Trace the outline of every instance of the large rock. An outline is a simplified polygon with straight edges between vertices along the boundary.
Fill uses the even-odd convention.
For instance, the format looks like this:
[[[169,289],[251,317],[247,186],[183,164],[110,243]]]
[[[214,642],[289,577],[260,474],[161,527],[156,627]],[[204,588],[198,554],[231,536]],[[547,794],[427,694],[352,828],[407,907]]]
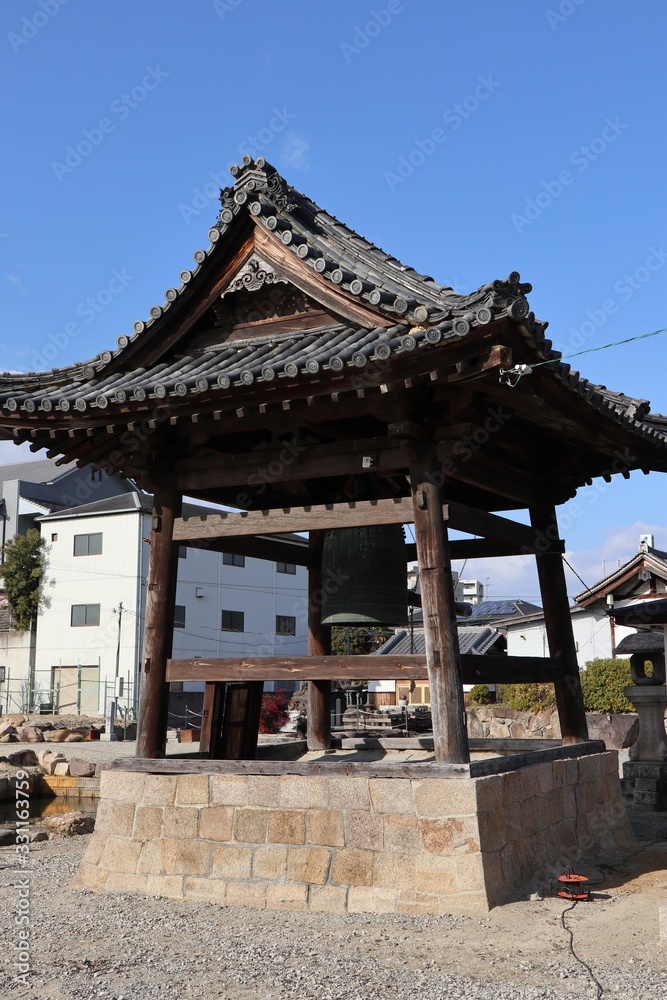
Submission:
[[[27,749],[8,754],[7,762],[13,766],[20,767],[37,765],[39,762],[36,754],[32,749]]]
[[[21,742],[26,742],[30,743],[35,742],[44,742],[44,738],[42,729],[35,725],[27,725],[21,730],[19,736]]]
[[[69,763],[65,760],[61,760],[63,761],[56,762],[53,770],[53,774],[57,776],[69,776]]]
[[[65,729],[56,729],[49,731],[45,731],[43,734],[45,742],[65,742],[72,731]]]
[[[52,834],[56,836],[72,836],[80,834],[86,834],[93,831],[95,824],[94,817],[79,810],[75,810],[64,814],[48,817],[42,821],[42,825]]]
[[[3,716],[4,722],[11,724],[18,729],[28,722],[28,717],[23,714],[8,714]]]
[[[69,762],[69,771],[70,775],[78,777],[91,777],[95,775],[96,766],[94,762],[80,758],[72,757]]]
[[[19,742],[19,739],[16,733],[8,732],[0,737],[0,743],[12,743]]]
[[[5,722],[0,725],[0,737],[7,734],[11,733],[15,734],[16,730],[15,726],[9,722]]]
[[[15,844],[15,830],[11,829],[0,829],[0,847],[5,846],[11,846]]]
[[[54,775],[56,766],[61,763],[67,763],[66,759],[62,753],[57,751],[46,751],[38,754],[38,758],[41,766],[48,775]]]
[[[629,747],[637,740],[639,732],[639,720],[637,715],[632,713],[620,714],[586,713],[589,735],[590,740],[604,740],[607,749],[624,749]]]
[[[80,732],[70,731],[66,737],[65,742],[80,742],[85,740],[85,736]]]

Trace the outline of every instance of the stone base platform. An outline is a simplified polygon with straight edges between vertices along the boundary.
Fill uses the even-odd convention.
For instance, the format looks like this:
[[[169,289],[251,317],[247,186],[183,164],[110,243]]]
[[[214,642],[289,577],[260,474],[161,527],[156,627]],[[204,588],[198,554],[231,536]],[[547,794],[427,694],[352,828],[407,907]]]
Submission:
[[[522,766],[515,756],[463,766],[425,764],[361,764],[246,761],[125,761],[120,769],[103,771],[95,832],[74,881],[74,888],[140,893],[226,905],[332,913],[389,912],[412,914],[476,914],[534,890],[547,879],[575,864],[584,852],[634,843],[620,789],[617,752],[594,752],[601,744],[584,745],[525,755],[536,760]]]
[[[623,762],[623,776],[621,783],[623,794],[630,805],[638,810],[653,811],[667,811],[667,762],[649,761],[640,760]]]

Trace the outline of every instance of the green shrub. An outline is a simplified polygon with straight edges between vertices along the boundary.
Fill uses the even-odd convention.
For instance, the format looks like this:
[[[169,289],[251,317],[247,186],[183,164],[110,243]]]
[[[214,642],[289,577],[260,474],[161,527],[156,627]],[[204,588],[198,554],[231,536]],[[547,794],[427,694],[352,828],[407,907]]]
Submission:
[[[483,705],[493,703],[494,697],[486,684],[476,684],[468,694],[468,698],[469,704],[476,704]]]
[[[516,711],[527,712],[537,712],[556,705],[555,693],[553,684],[533,683],[535,684],[511,684],[498,686],[497,701]]]
[[[581,672],[581,681],[585,710],[604,713],[622,713],[633,712],[634,708],[623,692],[623,688],[631,684],[630,660],[623,658],[598,658],[586,663],[586,669]]]

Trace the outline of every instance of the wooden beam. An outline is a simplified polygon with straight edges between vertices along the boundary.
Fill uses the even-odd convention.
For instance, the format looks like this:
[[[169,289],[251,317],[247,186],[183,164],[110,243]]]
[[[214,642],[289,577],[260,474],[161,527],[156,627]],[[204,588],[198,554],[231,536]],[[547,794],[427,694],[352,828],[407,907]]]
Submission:
[[[267,538],[260,536],[236,536],[230,537],[225,536],[204,540],[190,540],[180,543],[192,548],[243,555],[249,558],[254,558],[277,562],[286,562],[301,566],[308,566],[310,557],[306,540],[301,544],[293,540],[289,541],[278,536]]]
[[[563,743],[578,743],[589,739],[570,609],[562,557],[558,552],[542,551],[535,556],[544,612],[545,627],[551,656],[561,659],[564,670],[563,678],[554,686]],[[558,537],[558,526],[555,508],[549,504],[531,510],[531,522],[537,534],[544,538],[545,542]]]
[[[324,531],[312,531],[309,536],[309,547],[311,555],[311,561],[308,574],[308,649],[309,657],[317,657],[326,660],[330,659],[331,647],[331,628],[321,624],[323,595],[322,582],[322,557],[324,538]],[[307,711],[307,750],[328,750],[331,745],[331,680],[327,679],[312,679],[308,684]]]
[[[224,512],[178,519],[174,527],[174,541],[182,542],[261,534],[265,535],[383,524],[409,523],[414,521],[414,511],[411,498],[401,498],[239,512]],[[561,540],[546,540],[530,526],[458,503],[450,503],[442,506],[442,515],[449,528],[483,536],[479,539],[450,544],[460,546],[454,559],[468,557],[457,553],[464,546],[480,547],[480,555],[487,555],[482,544],[485,538],[511,551],[491,554],[529,554],[545,550],[545,543],[553,551],[563,551]]]
[[[534,528],[497,515],[478,510],[459,503],[447,503],[448,514],[446,518],[448,527],[457,530],[520,547],[522,554],[532,554],[545,551],[558,552],[564,551],[564,543],[556,536],[552,539],[545,536]]]
[[[407,468],[407,461],[400,441],[385,436],[354,441],[338,441],[330,444],[304,445],[295,438],[285,442],[282,448],[244,453],[240,455],[221,453],[217,464],[204,468],[190,469],[184,467],[185,463],[176,463],[177,486],[185,493],[233,486],[244,487],[247,492],[261,494],[271,484],[298,480],[323,478],[367,472],[372,468],[363,466],[363,458],[369,455],[374,461],[373,470],[385,471]]]
[[[173,521],[180,513],[181,497],[173,488],[167,487],[155,492],[153,504],[153,521],[149,560],[138,718],[136,752],[137,758],[151,758],[165,754],[168,713],[168,688],[166,682],[167,659],[171,654],[178,565],[178,547],[172,543]]]
[[[437,778],[479,777],[519,770],[525,767],[557,760],[574,759],[605,752],[605,741],[598,740],[581,743],[525,752],[475,761],[469,764],[440,764],[429,761],[407,762],[364,761],[360,762],[331,757],[306,762],[283,760],[207,760],[170,758],[140,760],[129,758],[118,758],[110,763],[111,769],[126,772],[157,774],[227,774],[276,776],[294,774],[306,777],[344,775],[372,778],[376,777]]]
[[[461,661],[456,624],[456,608],[447,530],[442,515],[442,478],[439,471],[434,447],[418,445],[411,456],[410,478],[414,518],[414,529],[418,560],[428,674],[431,699],[435,758],[438,763],[466,763],[470,760],[462,688]]]
[[[232,657],[190,660],[170,659],[167,665],[167,681],[232,682],[259,680],[301,681],[338,680],[369,680],[394,679],[399,683],[404,680],[423,680],[428,676],[426,655],[422,654],[391,655],[376,654],[340,656],[324,655],[272,657]],[[552,683],[564,678],[564,668],[560,660],[549,657],[462,654],[461,659],[461,671],[462,683]]]
[[[180,542],[234,537],[292,533],[335,528],[370,525],[403,523],[411,521],[413,516],[411,499],[407,497],[399,499],[343,503],[240,512],[224,512],[178,519],[174,527],[174,540]]]
[[[236,657],[189,660],[170,659],[166,675],[169,681],[196,681],[291,680],[357,680],[391,678],[423,679],[426,675],[426,657],[422,654],[411,654],[403,656],[383,655],[360,655],[338,656],[324,654],[312,656]]]
[[[450,550],[450,556],[452,560],[483,558],[490,558],[519,555],[525,554],[523,547],[515,544],[501,542],[491,539],[479,538],[477,539],[470,539],[450,540],[449,544]],[[415,561],[417,556],[415,543],[406,543],[406,558],[408,562]]]

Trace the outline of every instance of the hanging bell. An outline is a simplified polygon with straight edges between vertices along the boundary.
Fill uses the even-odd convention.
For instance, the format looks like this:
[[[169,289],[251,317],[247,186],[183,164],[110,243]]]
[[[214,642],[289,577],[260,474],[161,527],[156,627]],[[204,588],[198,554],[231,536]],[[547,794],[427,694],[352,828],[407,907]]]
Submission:
[[[322,559],[323,594],[322,607],[322,624],[351,626],[376,625],[404,625],[408,623],[407,599],[407,564],[403,527],[399,524],[329,530],[325,532]]]

